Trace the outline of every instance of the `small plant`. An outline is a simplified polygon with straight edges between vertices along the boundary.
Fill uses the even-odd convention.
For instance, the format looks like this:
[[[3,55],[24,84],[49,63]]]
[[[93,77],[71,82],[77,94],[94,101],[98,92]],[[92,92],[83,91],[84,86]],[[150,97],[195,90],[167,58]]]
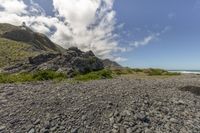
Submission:
[[[167,71],[162,69],[155,69],[151,68],[149,69],[145,69],[144,72],[145,73],[149,76],[173,76],[180,75],[180,73],[170,72]]]
[[[37,81],[54,80],[63,80],[67,78],[67,76],[65,74],[56,72],[54,71],[49,70],[45,70],[43,71],[39,71],[31,73],[25,73],[9,74],[0,74],[0,83],[13,83],[30,82]]]
[[[103,70],[97,71],[88,73],[83,75],[79,75],[75,76],[74,80],[75,78],[75,80],[84,81],[94,80],[103,79],[108,79],[112,78],[112,71],[110,70],[105,69]]]
[[[134,71],[132,69],[128,68],[120,68],[116,69],[112,69],[112,72],[117,75],[124,75],[129,74],[133,74]]]
[[[37,81],[54,80],[52,79],[63,79],[67,78],[65,74],[56,72],[51,70],[46,70],[42,71],[39,71],[35,73],[33,73],[33,77],[32,78]]]

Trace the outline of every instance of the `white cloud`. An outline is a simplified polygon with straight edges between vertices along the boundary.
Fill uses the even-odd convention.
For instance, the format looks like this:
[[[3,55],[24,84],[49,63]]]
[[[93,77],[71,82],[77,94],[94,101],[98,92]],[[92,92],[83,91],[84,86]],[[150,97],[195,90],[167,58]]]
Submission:
[[[26,24],[36,31],[41,32],[49,36],[53,41],[62,46],[66,48],[73,46],[77,46],[81,49],[85,51],[89,50],[93,50],[96,55],[102,58],[108,58],[122,60],[122,57],[117,57],[112,53],[124,52],[126,49],[119,46],[117,39],[118,35],[114,34],[115,29],[123,25],[118,26],[116,25],[115,12],[112,8],[113,6],[114,0],[57,0],[53,0],[53,4],[55,12],[54,17],[46,15],[44,10],[36,3],[32,0],[30,0],[31,5],[26,5],[23,0],[0,0],[0,5],[3,9],[3,11],[0,11],[0,23],[10,23],[16,25],[21,25],[22,22],[26,22]]]
[[[129,60],[127,58],[117,57],[114,59],[113,58],[114,61],[119,62],[123,62]]]
[[[0,5],[5,11],[6,12],[12,14],[12,13],[15,14],[20,15],[24,13],[27,13],[26,10],[27,7],[22,0],[0,0]]]
[[[137,47],[142,46],[143,46],[148,44],[156,38],[157,37],[153,34],[151,35],[150,35],[146,37],[142,40],[140,41],[136,41],[130,45]]]
[[[130,45],[136,47],[148,45],[150,43],[159,38],[159,36],[160,36],[165,33],[172,28],[170,26],[166,26],[164,29],[159,32],[150,34],[150,35],[145,37],[141,40],[132,42],[131,43]]]

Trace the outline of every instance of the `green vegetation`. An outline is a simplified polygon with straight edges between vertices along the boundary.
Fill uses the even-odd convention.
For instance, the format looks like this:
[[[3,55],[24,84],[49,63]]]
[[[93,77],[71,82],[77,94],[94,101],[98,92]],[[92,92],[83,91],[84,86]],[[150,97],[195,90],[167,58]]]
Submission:
[[[75,80],[84,81],[94,80],[103,79],[109,79],[113,77],[112,74],[113,74],[111,70],[105,69],[103,70],[97,71],[88,73],[83,75],[78,75],[74,77]]]
[[[173,76],[180,75],[180,73],[170,72],[167,71],[162,69],[155,69],[151,68],[149,69],[144,69],[144,71],[143,72],[147,74],[149,76]]]
[[[129,68],[114,68],[116,69],[111,69],[113,74],[117,75],[121,75],[134,74],[134,73],[133,69]]]
[[[180,75],[180,73],[170,72],[167,71],[162,69],[152,69],[154,68],[147,69],[143,69],[133,68],[135,69],[127,68],[120,68],[118,69],[112,69],[112,73],[116,75],[122,75],[133,74],[137,75],[138,74],[143,74],[149,76],[173,76]]]
[[[34,56],[38,54],[38,52],[36,52],[31,49],[31,45],[24,43],[10,40],[2,38],[0,38],[0,67],[7,66],[5,65],[10,65],[20,61],[24,61],[26,59],[31,56]]]
[[[10,74],[0,74],[0,83],[13,83],[30,82],[37,81],[54,80],[60,80],[58,81],[62,80],[67,79],[67,76],[65,74],[56,72],[54,71],[48,70],[44,70],[46,71],[40,71],[32,73],[26,73]]]
[[[130,74],[134,75],[143,74],[149,76],[173,76],[180,75],[180,73],[173,73],[160,69],[136,69],[125,68],[121,69],[106,69],[98,71],[91,72],[84,74],[80,74],[76,73],[76,75],[73,79],[75,80],[73,81],[86,81],[93,80],[106,79],[110,79],[117,76],[122,75],[126,75]],[[68,79],[67,75],[63,73],[59,73],[54,71],[48,70],[44,70],[46,71],[39,71],[30,73],[26,73],[8,74],[0,74],[0,83],[16,83],[27,82],[42,81],[51,80],[58,81],[62,81]]]

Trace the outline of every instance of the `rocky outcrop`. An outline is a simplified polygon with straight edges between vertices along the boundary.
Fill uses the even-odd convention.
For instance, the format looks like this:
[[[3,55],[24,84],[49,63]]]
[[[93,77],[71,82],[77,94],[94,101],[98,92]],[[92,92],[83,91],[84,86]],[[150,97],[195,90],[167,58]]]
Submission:
[[[104,68],[103,62],[98,58],[96,57],[92,51],[87,52],[83,52],[77,48],[76,47],[72,47],[68,49],[63,53],[51,53],[41,54],[37,56],[33,57],[30,57],[27,62],[18,64],[14,66],[3,69],[5,70],[5,72],[13,73],[20,72],[28,72],[40,70],[52,70],[67,73],[68,76],[71,77],[76,73],[85,73],[93,71],[100,70]]]

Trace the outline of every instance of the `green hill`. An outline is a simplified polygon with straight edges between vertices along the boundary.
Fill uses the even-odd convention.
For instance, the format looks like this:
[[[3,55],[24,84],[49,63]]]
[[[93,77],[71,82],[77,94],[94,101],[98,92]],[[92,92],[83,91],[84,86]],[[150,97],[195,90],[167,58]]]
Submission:
[[[36,55],[40,53],[39,51],[35,51],[32,46],[25,43],[14,41],[8,39],[2,38],[0,38],[0,67],[7,66],[5,65],[10,65],[16,63],[20,61],[23,61],[27,59],[28,57]]]
[[[14,64],[21,61],[28,59],[28,57],[35,56],[35,55],[47,52],[61,52],[65,50],[61,47],[55,44],[47,37],[43,34],[32,31],[32,30],[25,26],[14,26],[10,24],[8,24],[2,23],[4,24],[0,24],[0,67],[3,67],[9,65]]]

